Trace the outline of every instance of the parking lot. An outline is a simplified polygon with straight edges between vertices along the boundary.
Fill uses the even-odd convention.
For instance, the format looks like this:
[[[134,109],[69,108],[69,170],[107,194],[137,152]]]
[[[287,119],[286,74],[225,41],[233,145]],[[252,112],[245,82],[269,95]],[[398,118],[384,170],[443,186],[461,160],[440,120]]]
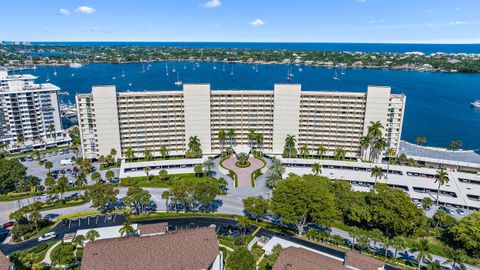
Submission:
[[[53,163],[53,167],[50,171],[55,178],[58,178],[65,175],[71,184],[68,185],[73,186],[75,180],[76,170],[76,166],[74,161],[69,165],[62,165],[62,159],[63,161],[75,159],[74,151],[66,150],[59,150],[59,151],[41,155],[42,162],[49,161]],[[39,165],[38,161],[32,156],[27,156],[29,157],[18,159],[22,164],[27,167],[27,175],[32,175],[37,177],[41,179],[41,185],[44,185],[44,181],[47,175],[48,171],[43,164]],[[92,165],[94,171],[99,171],[103,180],[105,177],[106,170],[99,170],[99,162],[93,162]],[[119,168],[111,168],[114,173],[117,178],[119,174]],[[87,177],[87,181],[88,185],[95,184],[91,179],[89,174]]]

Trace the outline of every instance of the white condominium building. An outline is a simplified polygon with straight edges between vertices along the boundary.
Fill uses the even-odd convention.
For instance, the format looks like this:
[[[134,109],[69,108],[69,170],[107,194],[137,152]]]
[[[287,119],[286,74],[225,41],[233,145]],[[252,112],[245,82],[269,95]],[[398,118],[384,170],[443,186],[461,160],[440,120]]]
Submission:
[[[333,155],[337,148],[345,149],[347,157],[360,157],[361,153],[360,140],[366,133],[371,122],[380,121],[384,127],[383,133],[388,146],[398,150],[401,135],[406,96],[399,94],[390,94],[390,87],[376,86],[369,86],[367,92],[301,91],[301,85],[293,84],[276,84],[273,90],[211,90],[209,84],[184,84],[183,90],[131,92],[117,92],[114,86],[93,86],[91,94],[78,94],[76,100],[83,155],[90,158],[96,158],[101,155],[108,155],[112,147],[123,156],[127,148],[133,148],[137,157],[142,156],[145,149],[149,149],[154,156],[159,156],[161,147],[166,145],[170,155],[182,155],[187,151],[189,138],[193,136],[199,137],[203,154],[219,154],[222,146],[218,136],[219,129],[235,129],[236,134],[234,143],[238,145],[249,145],[248,135],[250,128],[264,136],[262,148],[266,154],[283,154],[286,135],[294,135],[297,141],[297,147],[307,144],[311,154],[321,144],[327,148],[325,155]]]
[[[34,82],[37,77],[30,75],[8,75],[7,71],[0,70],[0,142],[6,150],[13,152],[23,150],[41,149],[46,147],[69,143],[70,139],[62,129],[58,103],[57,93],[60,88],[50,83],[38,84]]]

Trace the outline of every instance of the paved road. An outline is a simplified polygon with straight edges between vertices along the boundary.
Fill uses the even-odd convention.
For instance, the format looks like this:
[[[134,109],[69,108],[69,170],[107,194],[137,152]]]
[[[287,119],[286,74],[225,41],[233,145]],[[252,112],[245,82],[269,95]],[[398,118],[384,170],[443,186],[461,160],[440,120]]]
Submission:
[[[233,156],[223,162],[223,165],[227,168],[233,171],[237,174],[238,180],[238,187],[241,188],[247,188],[252,186],[251,181],[251,176],[254,171],[261,168],[263,164],[260,160],[251,156],[249,157],[248,161],[250,162],[250,166],[243,168],[236,166],[236,162],[239,160],[234,156],[236,155],[231,155]]]

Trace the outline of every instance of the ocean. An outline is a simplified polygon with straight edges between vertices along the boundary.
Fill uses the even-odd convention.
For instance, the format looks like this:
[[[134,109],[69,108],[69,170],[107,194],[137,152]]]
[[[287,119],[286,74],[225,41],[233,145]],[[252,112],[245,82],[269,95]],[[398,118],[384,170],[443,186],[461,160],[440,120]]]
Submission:
[[[290,82],[302,84],[302,90],[313,91],[331,90],[365,92],[368,85],[391,85],[393,93],[405,93],[407,99],[402,140],[413,142],[418,135],[427,137],[427,146],[447,147],[451,140],[462,140],[464,149],[480,149],[480,110],[472,108],[470,104],[473,100],[480,99],[480,74],[442,73],[373,69],[345,69],[343,76],[341,70],[337,70],[341,80],[333,80],[335,69],[331,68],[304,66],[292,66],[294,76]],[[213,63],[201,62],[199,67],[194,68],[194,62],[156,62],[147,70],[148,65],[136,64],[90,64],[78,69],[63,67],[56,67],[57,75],[53,76],[53,67],[38,66],[37,70],[27,70],[20,73],[30,73],[39,77],[38,82],[44,82],[48,75],[50,82],[62,88],[62,92],[66,91],[70,95],[61,95],[60,99],[66,102],[75,102],[74,94],[90,92],[93,85],[115,85],[119,91],[177,90],[182,88],[173,84],[178,78],[186,83],[210,83],[213,89],[259,89],[266,90],[273,89],[275,83],[287,83],[286,77],[289,66],[283,65],[258,65],[258,72],[254,69],[256,65]],[[169,76],[165,74],[168,66]],[[125,77],[120,76],[124,70]],[[173,73],[173,67],[177,72]],[[144,66],[146,71],[142,72]]]
[[[452,53],[459,53],[480,54],[480,44],[416,44],[394,43],[310,43],[266,42],[33,42],[31,44],[79,46],[118,46],[122,45],[129,46],[175,47],[186,48],[232,48],[243,49],[248,48],[252,49],[291,50],[312,50],[335,51],[366,52],[395,52],[399,53],[410,52],[422,52],[428,54],[439,52]]]

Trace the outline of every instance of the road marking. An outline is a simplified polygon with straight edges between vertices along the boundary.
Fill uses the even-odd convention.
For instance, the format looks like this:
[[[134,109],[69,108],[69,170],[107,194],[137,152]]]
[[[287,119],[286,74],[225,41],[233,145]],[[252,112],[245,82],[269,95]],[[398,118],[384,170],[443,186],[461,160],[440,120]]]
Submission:
[[[255,236],[258,231],[263,227],[259,226],[258,226],[256,230],[252,233],[252,236]]]

